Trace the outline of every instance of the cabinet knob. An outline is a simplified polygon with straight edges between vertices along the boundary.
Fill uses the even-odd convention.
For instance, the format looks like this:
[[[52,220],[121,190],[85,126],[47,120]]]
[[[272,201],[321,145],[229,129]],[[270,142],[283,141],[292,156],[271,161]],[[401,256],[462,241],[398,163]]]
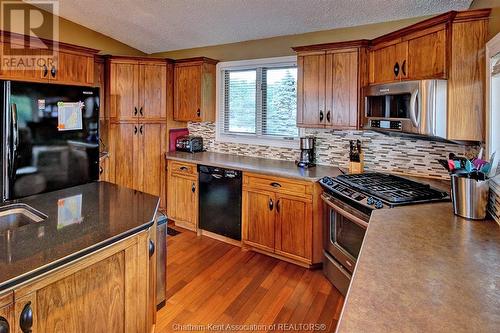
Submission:
[[[20,315],[19,324],[21,329],[23,333],[30,333],[32,332],[33,320],[33,311],[31,307],[31,302],[28,302],[24,307]]]
[[[148,254],[149,252],[149,257],[152,257],[155,251],[155,245],[153,241],[153,240],[150,239],[149,241],[148,252],[149,250]]]
[[[4,317],[0,317],[0,333],[9,333],[10,331],[10,326],[8,322]]]
[[[272,211],[274,206],[274,204],[272,198],[270,198],[269,201],[269,207],[270,211]]]
[[[102,166],[100,166],[99,169],[99,174],[102,174],[103,172],[104,171]]]
[[[401,69],[404,77],[405,75],[406,77],[406,60],[404,60],[402,64],[402,68]]]
[[[327,112],[326,118],[329,123],[330,123],[331,119],[331,112],[329,109]]]
[[[398,77],[400,69],[399,63],[397,61],[394,66],[394,70],[393,68],[395,76]]]
[[[197,117],[200,117],[201,115],[201,111],[198,107],[197,112]]]
[[[322,122],[324,118],[324,114],[322,110],[320,110],[319,114],[319,118],[320,122]]]
[[[51,69],[50,73],[51,71],[51,75],[54,79],[56,77],[57,71],[56,67],[54,66],[53,65]]]
[[[191,189],[194,194],[196,190],[196,187],[194,183],[192,185],[192,189]]]
[[[48,74],[48,69],[47,65],[44,64],[43,67],[43,77],[46,77]]]

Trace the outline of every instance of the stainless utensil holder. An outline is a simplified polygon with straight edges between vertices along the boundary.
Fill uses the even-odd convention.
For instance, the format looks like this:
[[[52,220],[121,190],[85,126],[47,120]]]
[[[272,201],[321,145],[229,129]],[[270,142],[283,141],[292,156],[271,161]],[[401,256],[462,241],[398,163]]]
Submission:
[[[479,181],[465,176],[453,175],[452,174],[451,179],[452,197],[454,213],[459,216],[470,219],[485,219],[487,214],[487,208],[489,192],[489,181]]]

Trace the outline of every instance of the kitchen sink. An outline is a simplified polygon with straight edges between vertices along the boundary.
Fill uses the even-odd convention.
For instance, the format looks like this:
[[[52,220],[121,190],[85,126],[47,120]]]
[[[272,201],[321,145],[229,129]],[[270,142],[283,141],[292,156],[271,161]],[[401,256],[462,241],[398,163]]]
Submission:
[[[45,220],[47,216],[28,205],[20,203],[18,204],[12,204],[0,207],[0,232],[16,229],[27,225],[41,222]]]

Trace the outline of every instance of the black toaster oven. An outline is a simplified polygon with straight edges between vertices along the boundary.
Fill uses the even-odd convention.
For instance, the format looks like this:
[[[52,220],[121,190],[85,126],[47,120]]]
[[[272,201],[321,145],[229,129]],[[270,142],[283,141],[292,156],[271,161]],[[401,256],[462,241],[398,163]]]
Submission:
[[[203,151],[203,138],[199,136],[195,136],[187,135],[186,136],[182,136],[177,138],[176,141],[176,150],[179,151],[190,152],[194,153],[195,152],[199,152]]]

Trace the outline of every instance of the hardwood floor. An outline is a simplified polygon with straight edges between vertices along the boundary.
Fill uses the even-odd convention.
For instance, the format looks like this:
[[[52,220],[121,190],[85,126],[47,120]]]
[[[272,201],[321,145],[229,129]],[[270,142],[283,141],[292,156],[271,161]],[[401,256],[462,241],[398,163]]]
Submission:
[[[184,229],[176,229],[183,232],[177,236],[169,236],[167,243],[167,304],[157,314],[156,332],[202,331],[220,332],[235,331],[277,332],[291,330],[279,324],[294,325],[294,331],[306,332],[314,330],[300,324],[317,324],[316,331],[331,332],[335,329],[344,300],[343,296],[329,283],[319,270],[310,270],[257,253],[243,250],[237,247],[206,237],[197,237],[195,233]],[[209,324],[222,326],[208,327]],[[225,325],[236,325],[231,328]]]

